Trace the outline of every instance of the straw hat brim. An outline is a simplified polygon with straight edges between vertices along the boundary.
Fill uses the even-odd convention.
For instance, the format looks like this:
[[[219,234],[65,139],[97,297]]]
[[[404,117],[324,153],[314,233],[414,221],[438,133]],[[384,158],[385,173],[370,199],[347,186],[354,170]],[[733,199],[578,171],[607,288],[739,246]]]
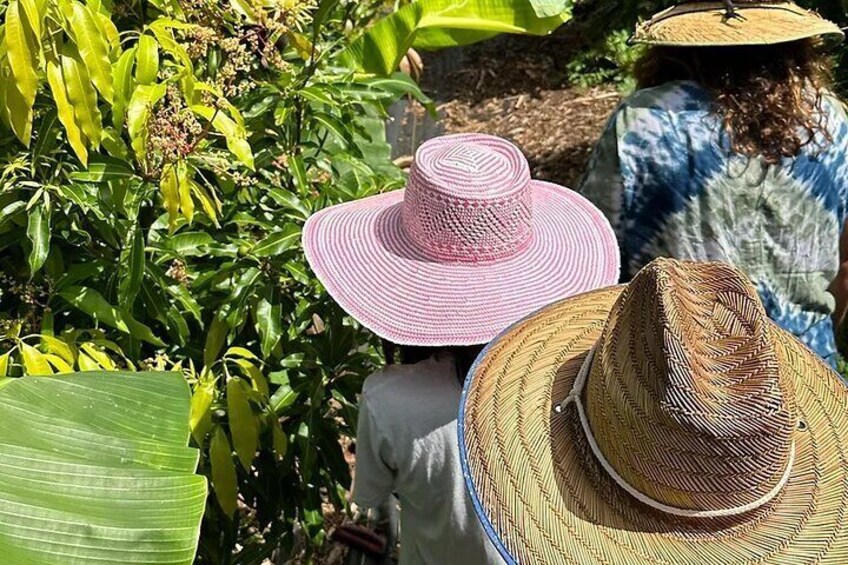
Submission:
[[[503,260],[478,263],[429,260],[408,237],[400,220],[404,191],[400,190],[324,209],[311,217],[304,228],[303,242],[308,262],[328,292],[346,312],[377,335],[397,344],[420,346],[461,346],[487,343],[504,329],[545,304],[618,282],[620,255],[614,232],[604,215],[587,200],[575,192],[557,185],[540,181],[530,181],[533,204],[533,234],[527,246],[516,254]]]
[[[782,43],[820,36],[840,40],[844,38],[844,33],[836,24],[792,3],[759,5],[755,6],[737,4],[736,12],[739,18],[728,18],[723,3],[719,2],[681,4],[659,13],[650,20],[639,25],[631,39],[631,43],[667,46],[724,46],[765,45]]]
[[[618,286],[589,293],[548,307],[519,322],[491,343],[479,357],[463,392],[459,423],[461,458],[466,481],[485,530],[508,563],[544,564],[549,563],[627,565],[638,564],[753,564],[848,563],[848,409],[846,391],[837,374],[791,335],[771,324],[780,365],[795,386],[798,412],[807,429],[796,431],[796,459],[790,480],[775,501],[744,516],[694,521],[665,515],[641,504],[616,485],[600,466],[589,449],[573,405],[562,414],[552,413],[552,406],[565,398],[588,352],[600,336],[614,302],[624,287]]]

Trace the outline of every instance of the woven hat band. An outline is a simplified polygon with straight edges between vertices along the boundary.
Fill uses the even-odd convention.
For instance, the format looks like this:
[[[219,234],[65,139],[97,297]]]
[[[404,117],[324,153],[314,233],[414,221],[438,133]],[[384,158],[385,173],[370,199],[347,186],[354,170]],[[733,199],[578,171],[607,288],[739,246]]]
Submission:
[[[483,135],[462,135],[439,138],[422,145],[411,168],[403,205],[403,223],[406,233],[424,255],[435,260],[455,262],[478,262],[504,259],[522,251],[531,242],[533,221],[529,165],[519,149],[502,139]]]
[[[674,507],[652,498],[632,486],[616,471],[615,467],[604,455],[594,435],[581,399],[591,368],[597,345],[589,351],[575,379],[572,389],[567,397],[553,408],[555,413],[561,414],[569,404],[574,404],[578,412],[580,423],[588,444],[595,457],[609,476],[625,491],[640,502],[652,508],[667,514],[689,518],[717,518],[741,515],[765,506],[779,495],[791,477],[795,459],[796,445],[792,442],[788,461],[784,472],[777,484],[760,498],[748,504],[713,510],[696,510]]]

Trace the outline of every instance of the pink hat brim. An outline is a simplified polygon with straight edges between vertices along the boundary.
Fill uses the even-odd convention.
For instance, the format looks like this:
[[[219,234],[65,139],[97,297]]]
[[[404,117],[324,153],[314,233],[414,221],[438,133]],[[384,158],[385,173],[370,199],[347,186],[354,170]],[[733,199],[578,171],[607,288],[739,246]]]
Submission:
[[[313,215],[305,225],[303,239],[307,260],[329,293],[346,312],[378,336],[400,345],[433,346],[461,346],[487,343],[506,328],[541,307],[564,298],[618,283],[620,256],[615,236],[607,219],[587,200],[571,190],[546,182],[532,181],[534,232],[530,244],[518,254],[505,260],[480,264],[439,262],[425,257],[406,236],[401,224],[401,207],[404,191],[400,190],[328,208]]]

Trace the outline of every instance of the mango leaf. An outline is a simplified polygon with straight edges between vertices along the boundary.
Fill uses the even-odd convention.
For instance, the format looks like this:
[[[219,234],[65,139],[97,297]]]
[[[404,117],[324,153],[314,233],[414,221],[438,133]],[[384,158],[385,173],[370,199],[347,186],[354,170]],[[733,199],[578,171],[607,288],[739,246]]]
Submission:
[[[228,328],[225,321],[221,318],[216,316],[211,323],[206,339],[204,351],[204,363],[206,367],[211,367],[217,360],[220,353],[226,341],[228,333]]]
[[[10,0],[6,10],[5,37],[11,71],[14,81],[14,89],[8,89],[6,93],[7,105],[11,106],[9,98],[10,94],[18,93],[19,97],[15,101],[15,108],[9,108],[13,126],[16,135],[25,145],[29,147],[31,133],[32,119],[32,107],[34,103],[38,85],[36,48],[37,44],[32,29],[26,20],[26,15],[18,0]]]
[[[52,375],[53,371],[45,356],[36,348],[29,345],[24,342],[20,342],[19,346],[23,360],[25,374],[32,376]]]
[[[94,359],[89,356],[85,353],[81,352],[78,357],[77,363],[80,370],[83,371],[98,371],[103,369],[98,362]]]
[[[311,210],[294,194],[282,188],[276,187],[272,187],[268,193],[277,204],[294,211],[298,213],[297,216],[304,219],[311,215]]]
[[[144,238],[138,225],[134,225],[128,232],[120,258],[120,264],[121,276],[118,291],[118,296],[121,303],[126,304],[133,304],[140,289],[144,271],[145,258],[144,251]]]
[[[42,34],[44,13],[43,14],[35,0],[20,0],[20,5],[25,13],[27,22],[30,26],[36,39],[40,39]]]
[[[97,362],[100,368],[110,371],[115,370],[116,368],[111,358],[105,353],[96,347],[93,343],[87,342],[80,345],[80,350],[92,359]]]
[[[168,165],[162,172],[160,179],[160,192],[166,209],[168,213],[169,228],[173,232],[177,226],[177,219],[180,207],[180,198],[177,175],[176,165]]]
[[[348,64],[366,72],[381,75],[389,75],[397,69],[400,62],[410,48],[435,49],[473,43],[503,33],[541,35],[548,34],[570,18],[569,12],[564,12],[548,17],[539,17],[530,0],[469,0],[461,3],[450,0],[419,0],[403,7],[378,22],[345,49],[340,58]]]
[[[275,300],[272,289],[267,289],[264,295],[260,297],[255,306],[254,315],[257,330],[260,336],[260,346],[264,357],[270,357],[274,349],[280,341],[283,331],[282,325],[283,319],[282,305]]]
[[[74,354],[69,345],[64,341],[52,336],[41,334],[40,337],[42,344],[46,351],[61,358],[71,365],[75,362]]]
[[[137,46],[136,63],[136,79],[139,84],[144,85],[151,85],[156,79],[159,69],[159,46],[154,37],[144,34],[140,38]]]
[[[105,101],[111,104],[113,99],[112,67],[109,57],[108,39],[103,36],[94,15],[88,7],[75,0],[71,0],[71,9],[70,28],[82,60],[86,67],[93,83]]]
[[[30,208],[28,219],[27,236],[33,246],[28,256],[28,261],[31,275],[37,273],[45,263],[49,252],[51,235],[50,228],[51,213],[42,202]]]
[[[208,121],[212,123],[213,128],[225,138],[229,150],[246,166],[253,171],[254,167],[254,161],[252,151],[249,144],[246,139],[246,133],[243,128],[240,128],[237,123],[220,110],[204,105],[192,105],[191,110]]]
[[[289,223],[283,231],[272,234],[260,242],[251,250],[251,254],[257,257],[271,257],[279,255],[288,250],[300,239],[301,234],[301,230],[299,226]]]
[[[17,564],[56,563],[75,565],[98,563],[146,563],[150,565],[189,565],[193,561],[206,498],[206,480],[194,473],[199,452],[187,447],[189,428],[189,390],[182,375],[159,373],[79,373],[43,379],[11,379],[0,391],[0,505],[8,519],[0,521],[0,550],[4,562]]]
[[[10,362],[11,352],[10,351],[0,356],[0,378],[5,378],[8,374],[8,370]]]
[[[88,163],[88,156],[87,143],[83,133],[76,119],[74,108],[69,100],[61,64],[54,56],[48,56],[46,64],[47,78],[53,97],[57,107],[58,117],[65,129],[66,137],[74,152],[85,167]]]
[[[269,386],[264,376],[259,368],[249,360],[245,359],[234,359],[233,361],[240,369],[243,374],[251,380],[253,387],[253,389],[260,393],[263,399],[268,399],[270,395]]]
[[[182,212],[184,218],[191,224],[194,216],[194,202],[192,198],[193,186],[190,177],[193,172],[184,161],[177,162],[177,180],[179,200],[179,207]]]
[[[65,374],[73,372],[73,368],[71,364],[70,364],[60,357],[56,355],[50,354],[43,354],[44,359],[48,361],[51,366],[55,369],[55,373],[60,374]]]
[[[113,97],[112,118],[114,128],[119,131],[122,129],[126,116],[127,107],[131,98],[134,85],[132,72],[136,54],[136,46],[123,53],[115,64],[112,69]]]
[[[74,109],[74,114],[77,122],[85,135],[90,141],[94,147],[99,147],[101,132],[101,115],[97,105],[97,97],[87,70],[79,58],[79,54],[73,49],[67,46],[60,56],[61,65],[69,102]]]
[[[193,437],[199,445],[203,445],[206,435],[210,430],[212,426],[211,409],[215,394],[215,390],[214,381],[210,379],[199,383],[192,396],[191,407],[190,425]]]
[[[153,86],[141,85],[136,88],[129,103],[127,111],[127,123],[132,147],[135,153],[137,161],[145,167],[146,161],[146,149],[148,133],[148,122],[152,108],[165,94],[167,89],[166,85],[158,84]]]
[[[108,303],[102,295],[94,289],[77,286],[72,286],[66,288],[59,292],[60,296],[69,303],[96,320],[125,333],[129,333],[129,329],[123,319],[119,310]]]
[[[230,443],[221,427],[215,426],[212,436],[210,447],[210,454],[212,482],[217,500],[221,508],[227,516],[232,517],[237,508],[238,486],[235,466],[233,461]]]
[[[26,203],[22,201],[15,201],[10,203],[0,210],[0,228],[2,228],[5,223],[9,221],[26,208]]]
[[[288,439],[281,427],[278,417],[274,413],[267,415],[266,419],[272,431],[272,438],[273,446],[276,456],[280,459],[284,458],[287,452],[288,446]]]
[[[226,386],[228,415],[231,435],[236,453],[243,467],[249,471],[258,446],[258,429],[256,419],[251,408],[246,391],[246,386],[243,380],[238,378],[230,378]]]

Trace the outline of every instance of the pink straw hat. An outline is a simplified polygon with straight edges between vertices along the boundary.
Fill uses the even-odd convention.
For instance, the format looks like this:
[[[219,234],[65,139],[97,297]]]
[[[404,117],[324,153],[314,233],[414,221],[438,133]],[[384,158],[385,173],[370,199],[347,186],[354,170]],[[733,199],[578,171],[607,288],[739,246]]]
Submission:
[[[303,239],[307,260],[332,297],[353,317],[379,336],[397,344],[424,346],[460,346],[486,343],[511,324],[544,305],[580,293],[617,283],[619,274],[619,252],[614,233],[601,212],[577,193],[555,184],[531,180],[528,163],[518,148],[503,139],[487,135],[461,134],[440,137],[422,144],[415,156],[406,189],[327,208],[313,215],[305,225]]]

